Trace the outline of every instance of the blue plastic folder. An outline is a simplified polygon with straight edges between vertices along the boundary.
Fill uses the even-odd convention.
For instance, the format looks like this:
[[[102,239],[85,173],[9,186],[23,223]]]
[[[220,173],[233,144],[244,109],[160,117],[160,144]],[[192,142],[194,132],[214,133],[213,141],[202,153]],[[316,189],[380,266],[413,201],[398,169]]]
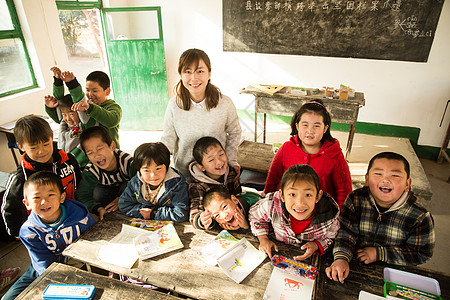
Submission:
[[[91,285],[84,285],[62,284],[49,284],[46,288],[43,293],[43,299],[91,299],[93,298],[96,288],[95,286]]]

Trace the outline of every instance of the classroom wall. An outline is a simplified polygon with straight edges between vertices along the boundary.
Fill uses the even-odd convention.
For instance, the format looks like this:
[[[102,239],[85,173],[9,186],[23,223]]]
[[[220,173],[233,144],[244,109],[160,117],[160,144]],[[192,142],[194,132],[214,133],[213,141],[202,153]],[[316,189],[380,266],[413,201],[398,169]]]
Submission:
[[[178,58],[184,50],[194,47],[205,50],[210,56],[212,63],[212,82],[233,99],[238,109],[253,109],[252,96],[239,94],[239,90],[251,83],[270,83],[309,87],[336,86],[343,83],[365,93],[366,105],[361,110],[358,121],[416,127],[421,129],[419,144],[439,147],[442,143],[450,116],[448,111],[441,129],[439,125],[445,104],[450,97],[450,57],[448,53],[450,46],[450,2],[446,1],[443,7],[430,55],[427,63],[414,63],[408,62],[282,55],[226,52],[222,51],[222,1],[198,0],[183,1],[175,0],[103,0],[105,7],[136,6],[161,6],[162,12],[168,82],[170,97],[174,94],[173,89],[179,79],[177,72]],[[9,122],[29,113],[44,114],[43,96],[51,93],[52,78],[49,69],[56,64],[65,69],[70,68],[65,50],[54,0],[15,0],[16,7],[26,39],[39,87],[35,89],[0,99],[0,124]],[[5,145],[5,139],[0,136],[0,171],[9,172],[15,169],[9,151]]]
[[[404,126],[417,127],[421,129],[419,144],[440,147],[450,120],[450,112],[447,112],[443,127],[439,127],[446,101],[450,98],[450,58],[448,54],[450,47],[450,2],[445,1],[427,64],[408,62],[302,56],[223,52],[222,47],[222,1],[194,0],[187,1],[169,0],[116,0],[103,2],[114,7],[127,6],[162,6],[163,29],[165,45],[169,92],[172,97],[174,87],[179,79],[177,72],[178,56],[185,50],[192,47],[203,49],[208,53],[212,62],[212,82],[233,99],[239,109],[253,109],[252,96],[239,94],[239,90],[251,83],[269,83],[309,87],[336,86],[343,83],[365,93],[366,105],[360,110],[359,121]]]

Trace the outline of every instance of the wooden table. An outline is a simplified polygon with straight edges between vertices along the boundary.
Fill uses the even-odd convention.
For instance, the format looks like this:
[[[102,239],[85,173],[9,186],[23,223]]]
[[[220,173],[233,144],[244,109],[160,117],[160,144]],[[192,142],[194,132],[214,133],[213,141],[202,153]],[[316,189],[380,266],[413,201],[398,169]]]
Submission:
[[[306,96],[296,95],[286,92],[289,87],[286,87],[273,95],[263,92],[253,86],[249,86],[239,91],[240,93],[251,94],[255,95],[255,136],[254,141],[257,142],[257,113],[264,113],[263,144],[266,140],[266,113],[292,117],[301,105],[306,102],[317,99],[321,99],[328,109],[331,115],[332,122],[344,123],[350,125],[349,135],[345,155],[346,159],[350,156],[359,110],[359,108],[365,105],[364,93],[360,92],[355,92],[355,97],[348,100],[332,99],[324,98],[325,91],[321,89],[317,95],[308,95]]]
[[[100,247],[120,232],[123,223],[129,224],[131,219],[119,213],[106,214],[105,220],[95,224],[74,243],[67,247],[63,254],[67,256],[106,270],[125,275],[189,297],[201,299],[262,299],[273,268],[267,259],[246,278],[241,284],[237,284],[223,273],[219,267],[212,267],[203,262],[195,252],[208,243],[218,232],[207,232],[195,229],[188,223],[175,223],[175,228],[183,243],[184,248],[162,255],[142,261],[139,261],[130,269],[120,267],[100,261],[97,254]],[[300,248],[277,243],[280,254],[291,257],[302,253]],[[248,232],[243,233],[231,232],[237,238],[245,237],[257,247],[257,239]],[[317,256],[315,255],[306,262],[317,267]]]
[[[48,284],[85,284],[94,285],[96,289],[93,299],[145,299],[168,300],[175,300],[179,298],[159,292],[154,290],[146,289],[114,279],[96,274],[87,272],[70,266],[58,263],[53,263],[50,267],[45,270],[38,278],[19,295],[16,299],[42,299],[42,293]]]
[[[350,264],[350,271],[349,275],[343,284],[329,279],[324,272],[326,267],[330,266],[332,262],[332,256],[330,252],[320,258],[319,267],[319,274],[317,278],[315,289],[315,299],[332,300],[354,300],[358,299],[359,293],[362,290],[377,295],[382,296],[384,283],[383,278],[383,268],[388,267],[406,271],[434,278],[439,282],[441,290],[441,295],[443,299],[450,299],[450,275],[441,272],[429,270],[419,267],[411,267],[392,265],[379,262],[367,265],[353,259]]]

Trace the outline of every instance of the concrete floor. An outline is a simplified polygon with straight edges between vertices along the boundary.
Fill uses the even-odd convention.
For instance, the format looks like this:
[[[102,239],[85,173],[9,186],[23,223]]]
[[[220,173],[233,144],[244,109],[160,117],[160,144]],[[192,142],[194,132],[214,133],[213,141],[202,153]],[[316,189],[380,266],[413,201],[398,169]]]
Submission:
[[[422,266],[426,268],[443,272],[450,274],[450,233],[450,205],[447,204],[449,198],[450,186],[446,181],[450,174],[450,163],[438,164],[434,161],[407,156],[408,160],[417,160],[418,164],[424,171],[427,177],[420,179],[426,181],[425,183],[431,185],[432,193],[432,200],[424,202],[434,217],[436,236],[436,245],[433,258]],[[389,138],[356,134],[353,149],[350,158],[350,164],[357,164],[353,169],[353,173],[364,172],[369,158],[374,154],[381,151],[395,151],[407,155],[409,155],[403,146],[404,142],[396,138]],[[26,250],[20,242],[5,243],[0,241],[0,270],[9,267],[21,266],[23,272],[25,272],[29,264],[29,258]],[[121,132],[120,133],[120,142],[126,152],[133,154],[135,148],[143,142],[159,141],[163,131]],[[267,138],[268,143],[278,142],[282,143],[289,138],[289,127],[282,125],[272,129]],[[346,133],[332,132],[332,135],[340,140],[341,147],[345,149]],[[243,131],[243,137],[249,140],[253,140],[253,135],[249,132]],[[413,182],[415,180],[414,176],[419,176],[413,174]]]

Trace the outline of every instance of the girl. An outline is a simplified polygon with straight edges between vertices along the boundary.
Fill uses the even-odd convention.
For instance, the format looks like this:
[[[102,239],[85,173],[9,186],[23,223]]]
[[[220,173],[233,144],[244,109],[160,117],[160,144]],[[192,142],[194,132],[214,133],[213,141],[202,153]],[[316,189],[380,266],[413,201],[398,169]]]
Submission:
[[[348,165],[344,157],[338,140],[332,137],[330,132],[331,118],[329,113],[323,104],[321,100],[315,100],[310,102],[304,103],[294,115],[291,121],[291,138],[280,147],[271,164],[266,181],[265,193],[273,192],[280,188],[280,180],[284,172],[291,166],[297,164],[307,164],[313,167],[320,179],[320,184],[321,188],[332,196],[336,200],[341,208],[347,196],[352,190],[352,181]]]
[[[189,203],[187,185],[184,177],[176,170],[170,167],[170,152],[163,143],[145,143],[141,145],[135,150],[134,157],[134,163],[139,172],[129,181],[125,190],[120,197],[119,204],[120,211],[126,215],[137,218],[157,220],[167,220],[177,222],[182,222],[187,220],[189,215]]]
[[[221,94],[220,90],[210,82],[211,74],[211,64],[208,56],[204,51],[197,49],[189,49],[184,52],[179,59],[178,72],[180,76],[180,80],[177,85],[177,95],[169,101],[165,115],[164,124],[164,131],[161,140],[169,149],[174,156],[175,168],[181,172],[189,181],[189,174],[188,165],[193,159],[193,146],[198,139],[204,136],[212,136],[218,139],[225,147],[229,163],[237,172],[239,177],[239,166],[237,162],[237,151],[241,135],[241,129],[235,106],[230,98]]]
[[[266,195],[266,197],[258,201],[250,210],[249,218],[252,232],[258,239],[260,243],[259,249],[272,257],[271,252],[273,248],[278,251],[276,244],[267,238],[271,224],[276,239],[288,244],[299,245],[304,241],[308,241],[300,247],[306,252],[302,255],[293,258],[297,260],[303,260],[309,257],[315,252],[321,255],[331,246],[339,228],[339,209],[335,200],[320,189],[318,176],[311,166],[305,165],[294,165],[289,168],[282,177],[280,190]]]

